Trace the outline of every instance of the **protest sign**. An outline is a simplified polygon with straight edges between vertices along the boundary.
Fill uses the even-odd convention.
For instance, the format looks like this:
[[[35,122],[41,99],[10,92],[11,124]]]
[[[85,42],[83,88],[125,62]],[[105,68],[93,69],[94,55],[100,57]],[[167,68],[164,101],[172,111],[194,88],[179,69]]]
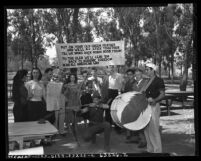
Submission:
[[[85,43],[76,43],[60,44],[56,44],[56,49],[59,62],[60,69],[67,68],[85,67],[98,66],[121,65],[125,65],[125,64],[124,41],[111,41],[107,42],[103,42]]]

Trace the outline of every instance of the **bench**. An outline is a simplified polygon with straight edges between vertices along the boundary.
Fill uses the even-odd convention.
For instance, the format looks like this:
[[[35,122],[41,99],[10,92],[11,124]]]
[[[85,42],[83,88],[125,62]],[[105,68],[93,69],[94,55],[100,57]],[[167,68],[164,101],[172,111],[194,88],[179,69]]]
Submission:
[[[182,104],[183,109],[185,106],[185,101],[189,101],[187,99],[191,98],[190,99],[190,101],[194,101],[194,92],[192,91],[187,91],[171,90],[167,90],[165,93],[165,97],[162,99],[166,102],[165,103],[161,102],[160,104],[164,106],[166,106],[167,110],[167,113],[169,117],[170,115],[170,109],[172,105],[173,101],[181,102]]]

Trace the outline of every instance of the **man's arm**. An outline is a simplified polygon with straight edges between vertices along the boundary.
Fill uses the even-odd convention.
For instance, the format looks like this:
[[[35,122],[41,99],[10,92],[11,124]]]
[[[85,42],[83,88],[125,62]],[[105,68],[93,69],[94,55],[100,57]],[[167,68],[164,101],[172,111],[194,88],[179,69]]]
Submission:
[[[165,91],[164,90],[160,90],[160,92],[159,96],[154,99],[150,97],[149,96],[148,101],[151,105],[155,105],[156,103],[161,101],[165,96]]]
[[[165,91],[164,90],[160,90],[160,95],[156,98],[154,99],[156,103],[161,101],[165,96]]]

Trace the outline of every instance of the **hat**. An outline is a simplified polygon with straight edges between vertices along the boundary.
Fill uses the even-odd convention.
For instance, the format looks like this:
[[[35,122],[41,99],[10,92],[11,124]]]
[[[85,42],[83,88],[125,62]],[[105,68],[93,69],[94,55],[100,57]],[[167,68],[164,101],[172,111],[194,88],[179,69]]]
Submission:
[[[145,66],[151,68],[155,71],[156,71],[157,66],[154,64],[150,62],[148,63],[146,63]]]

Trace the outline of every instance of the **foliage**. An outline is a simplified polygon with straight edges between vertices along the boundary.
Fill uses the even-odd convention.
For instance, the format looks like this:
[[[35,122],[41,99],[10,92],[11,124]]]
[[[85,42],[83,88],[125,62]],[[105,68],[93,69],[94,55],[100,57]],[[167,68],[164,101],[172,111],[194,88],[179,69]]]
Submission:
[[[124,7],[102,8],[61,8],[39,9],[20,9],[8,10],[8,16],[7,20],[8,26],[7,34],[8,58],[10,60],[16,56],[21,60],[19,64],[28,66],[30,60],[33,63],[35,59],[38,61],[38,65],[42,68],[49,66],[48,58],[44,58],[45,48],[49,46],[53,46],[57,43],[93,42],[94,42],[97,37],[101,41],[110,41],[125,40],[125,52],[128,66],[137,65],[139,60],[143,60],[145,61],[150,58],[153,58],[155,63],[163,67],[166,71],[171,68],[173,75],[174,71],[173,67],[175,60],[178,65],[187,64],[186,69],[192,64],[193,58],[193,4],[171,4],[167,6],[155,7]],[[178,51],[182,53],[181,57],[174,56],[175,51]],[[58,61],[55,57],[53,64],[57,65]]]

